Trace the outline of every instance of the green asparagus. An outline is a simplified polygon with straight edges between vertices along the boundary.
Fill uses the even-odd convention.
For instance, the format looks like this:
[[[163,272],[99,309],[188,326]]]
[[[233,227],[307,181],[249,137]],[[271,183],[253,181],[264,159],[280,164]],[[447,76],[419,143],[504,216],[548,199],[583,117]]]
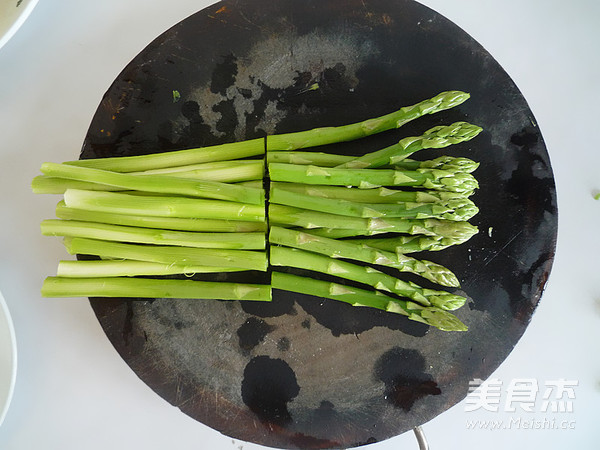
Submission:
[[[198,199],[179,197],[139,196],[122,193],[68,189],[64,195],[64,200],[67,207],[102,212],[136,215],[147,215],[161,217],[169,217],[237,220],[265,222],[265,208],[261,205],[252,205],[241,203],[217,200]]]
[[[262,190],[232,184],[213,181],[203,181],[180,178],[167,175],[136,175],[119,173],[90,168],[73,166],[66,164],[44,163],[41,168],[42,172],[49,176],[80,181],[84,181],[119,187],[125,189],[154,193],[182,195],[260,205],[264,204],[264,194]]]
[[[449,91],[441,93],[430,99],[422,101],[411,106],[404,107],[392,113],[379,117],[352,124],[335,127],[314,128],[310,130],[292,133],[269,136],[267,140],[267,151],[293,150],[353,140],[369,136],[378,133],[401,127],[401,126],[426,114],[431,114],[457,106],[467,100],[471,95],[460,91]]]
[[[119,172],[133,172],[142,171],[210,162],[231,160],[264,155],[265,151],[264,139],[260,138],[251,140],[229,143],[207,147],[182,150],[143,155],[76,160],[65,162],[67,164]]]
[[[308,229],[317,228],[326,228],[352,230],[364,230],[371,233],[376,232],[393,232],[417,235],[438,236],[457,239],[466,239],[478,233],[478,228],[468,222],[463,222],[434,219],[421,219],[373,218],[375,219],[350,217],[273,204],[269,204],[269,217],[270,223],[288,226],[300,227]]]
[[[389,217],[418,219],[433,218],[457,221],[465,221],[477,214],[478,209],[473,202],[465,198],[449,201],[443,204],[435,203],[418,203],[408,202],[392,204],[364,203],[359,203],[347,200],[332,199],[291,192],[273,185],[270,190],[270,202],[278,204],[324,212],[334,211],[338,214],[347,216],[367,218]]]
[[[420,150],[432,148],[443,148],[450,145],[470,140],[479,134],[483,129],[479,127],[465,122],[457,122],[448,126],[438,126],[430,129],[420,136],[410,137],[404,138],[394,145],[385,148],[378,151],[372,152],[337,166],[339,168],[374,168],[389,165],[393,165],[405,159],[412,154]]]
[[[143,276],[190,275],[205,273],[216,273],[244,271],[247,269],[226,267],[218,267],[191,265],[177,265],[144,261],[128,260],[67,260],[59,261],[57,269],[57,277],[80,278],[95,278],[102,277]]]
[[[276,181],[322,185],[353,186],[365,189],[386,186],[421,187],[428,189],[456,192],[470,195],[478,186],[477,180],[470,174],[454,170],[422,169],[411,171],[384,169],[350,169],[328,168],[308,165],[302,166],[280,163],[270,163],[268,167],[271,180]]]
[[[41,291],[43,297],[118,297],[141,298],[169,298],[235,300],[271,301],[271,285],[213,282],[199,281],[193,280],[163,279],[119,277],[89,278],[77,278],[49,277],[44,281]]]
[[[42,234],[48,236],[67,236],[123,242],[206,248],[238,249],[255,250],[265,249],[266,238],[264,232],[236,233],[225,233],[211,232],[205,233],[168,230],[126,226],[81,221],[48,219],[41,222]]]
[[[362,266],[338,259],[315,253],[292,248],[277,246],[270,246],[270,265],[290,267],[327,274],[364,284],[379,290],[389,292],[412,300],[425,306],[435,306],[445,310],[455,310],[463,306],[466,301],[465,297],[446,292],[422,288],[414,283],[401,280],[368,266]]]
[[[345,241],[326,238],[309,234],[309,233],[272,226],[269,233],[269,243],[297,248],[326,255],[331,257],[349,259],[377,265],[395,268],[402,272],[410,272],[440,285],[450,287],[458,287],[460,284],[456,276],[448,269],[438,264],[429,261],[419,260],[405,255],[388,252]]]
[[[403,315],[409,319],[430,325],[445,331],[466,331],[467,327],[457,318],[453,314],[435,307],[424,307],[415,303],[392,298],[380,293],[306,277],[273,271],[271,282],[272,288],[300,293],[313,296],[345,302],[357,307],[369,307]]]
[[[57,204],[56,211],[56,216],[61,219],[104,223],[109,224],[160,229],[202,232],[266,232],[267,226],[266,221],[251,221],[216,219],[163,217],[144,216],[93,211],[67,207],[63,199]]]
[[[181,247],[174,246],[134,244],[73,237],[75,238],[65,237],[64,243],[68,253],[72,255],[81,254],[98,256],[102,258],[138,260],[167,264],[237,268],[241,269],[267,271],[267,254],[263,251]]]

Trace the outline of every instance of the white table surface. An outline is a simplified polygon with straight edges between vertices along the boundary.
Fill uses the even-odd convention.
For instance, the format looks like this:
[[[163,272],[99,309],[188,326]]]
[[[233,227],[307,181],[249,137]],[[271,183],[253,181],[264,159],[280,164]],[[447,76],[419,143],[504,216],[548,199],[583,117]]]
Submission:
[[[54,215],[54,201],[30,193],[29,183],[43,161],[62,161],[76,157],[91,119],[104,92],[124,66],[153,39],[169,27],[213,2],[205,0],[151,1],[142,0],[104,1],[41,0],[28,21],[0,51],[0,287],[12,314],[17,336],[19,367],[13,401],[0,431],[0,450],[191,449],[253,449],[265,448],[226,437],[184,415],[152,392],[118,356],[101,329],[87,301],[79,299],[41,299],[39,289],[43,278],[54,273],[57,261],[65,255],[59,240],[41,237],[38,222]],[[522,91],[539,123],[550,154],[558,189],[560,236],[553,271],[540,305],[524,337],[493,376],[503,382],[503,395],[507,395],[506,386],[516,379],[536,379],[540,386],[557,379],[577,380],[572,412],[547,415],[538,405],[533,412],[465,412],[465,401],[423,426],[432,449],[598,448],[600,428],[596,422],[600,387],[600,287],[598,271],[600,203],[591,196],[600,189],[600,151],[598,147],[600,90],[600,3],[596,0],[426,0],[422,2],[458,24],[493,54]],[[524,429],[524,424],[503,430],[468,430],[467,420],[542,420],[549,417],[573,429]],[[411,432],[366,448],[376,450],[418,448]]]

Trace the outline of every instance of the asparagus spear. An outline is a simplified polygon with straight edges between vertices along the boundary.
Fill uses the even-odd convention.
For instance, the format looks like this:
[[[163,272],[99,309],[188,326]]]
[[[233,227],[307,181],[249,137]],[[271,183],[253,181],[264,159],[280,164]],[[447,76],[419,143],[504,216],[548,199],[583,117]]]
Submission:
[[[479,212],[474,203],[466,198],[452,200],[444,203],[399,203],[393,204],[361,203],[345,200],[317,197],[305,194],[291,192],[272,185],[269,199],[273,203],[324,212],[334,211],[338,214],[348,216],[368,218],[385,217],[397,217],[417,219],[434,218],[458,221],[467,221]]]
[[[226,233],[210,232],[206,233],[177,231],[126,226],[81,221],[48,219],[41,222],[41,228],[42,234],[48,236],[67,236],[123,242],[181,246],[203,248],[241,249],[254,250],[265,249],[266,238],[264,232],[237,233]]]
[[[68,189],[92,190],[109,191],[120,191],[124,190],[123,188],[85,181],[73,180],[63,178],[40,175],[33,178],[31,185],[32,192],[36,194],[63,194]]]
[[[263,138],[205,147],[143,155],[77,160],[66,162],[67,164],[119,172],[134,172],[210,162],[232,160],[261,155],[265,154],[265,146]]]
[[[242,300],[271,301],[271,289],[270,285],[215,282],[210,282],[191,280],[117,277],[91,278],[75,278],[49,277],[44,281],[41,292],[43,297],[114,297],[137,298],[170,298],[193,299]]]
[[[73,208],[102,212],[136,215],[148,215],[158,217],[169,217],[258,221],[265,221],[265,211],[263,206],[216,200],[198,199],[179,197],[139,196],[121,193],[68,189],[63,196],[66,206]]]
[[[362,266],[323,255],[292,248],[276,246],[270,246],[270,263],[275,266],[284,266],[323,273],[368,285],[379,290],[393,293],[410,299],[425,306],[435,306],[445,310],[456,310],[464,305],[467,298],[443,291],[424,289],[414,283],[401,280],[368,266]]]
[[[61,219],[103,223],[136,227],[156,228],[160,229],[201,232],[265,232],[267,228],[266,222],[254,222],[237,220],[215,219],[185,218],[144,216],[93,211],[67,207],[64,201],[61,200],[57,205],[56,210],[56,216]]]
[[[351,242],[387,251],[403,254],[425,251],[439,251],[455,245],[459,245],[465,242],[472,236],[463,236],[459,239],[453,238],[445,238],[437,236],[399,236],[379,238],[358,238],[350,239]]]
[[[312,234],[318,236],[327,237],[333,239],[338,239],[354,237],[361,236],[370,236],[387,233],[385,231],[383,232],[363,230],[351,229],[344,229],[322,228],[313,228],[308,231]],[[307,231],[304,229],[299,229],[299,231]]]
[[[335,167],[353,161],[356,157],[345,155],[341,155],[307,151],[278,151],[267,153],[267,163],[284,163],[300,165],[312,165],[322,167]],[[388,168],[399,170],[416,170],[422,168],[426,168],[446,170],[455,170],[467,173],[473,173],[479,166],[480,164],[468,158],[443,155],[434,159],[421,161],[406,158],[391,165],[383,165],[382,168]]]
[[[353,160],[337,166],[339,168],[375,168],[387,165],[393,165],[405,159],[412,154],[419,150],[433,148],[443,148],[450,145],[470,140],[479,134],[483,129],[479,127],[465,122],[457,122],[448,126],[437,126],[426,131],[423,135],[403,138],[398,143],[375,152],[371,152]]]
[[[189,176],[206,180],[229,182],[235,182],[262,179],[264,174],[264,160],[252,159],[250,160],[239,160],[221,161],[155,169],[137,172],[131,172],[131,174],[142,175],[165,175],[181,177]]]
[[[135,244],[113,242],[94,239],[68,237],[63,240],[69,255],[82,254],[98,256],[102,258],[123,259],[154,262],[166,264],[220,267],[227,267],[241,269],[267,271],[267,260],[266,253],[261,251],[245,250],[215,249]]]
[[[131,174],[142,175],[158,175],[163,174],[179,178],[190,178],[198,180],[226,183],[239,183],[251,180],[261,180],[258,188],[262,188],[262,181],[264,173],[264,160],[241,160],[235,161],[219,162],[152,170],[141,172],[131,172]],[[92,182],[40,175],[33,178],[31,185],[33,192],[39,194],[63,194],[69,188],[73,189],[119,191],[126,190],[125,188]],[[257,187],[255,184],[245,183],[239,185],[249,187]]]
[[[42,172],[49,176],[91,182],[133,190],[155,193],[168,194],[174,194],[230,201],[259,205],[264,204],[264,194],[262,190],[231,184],[212,181],[204,181],[187,179],[163,175],[136,175],[119,173],[90,168],[73,166],[66,164],[44,163],[41,168]]]
[[[479,231],[476,227],[467,222],[462,222],[433,219],[417,219],[377,218],[373,219],[349,217],[336,214],[326,213],[273,204],[269,204],[269,222],[281,225],[301,227],[306,229],[319,228],[326,228],[352,230],[364,230],[368,232],[394,232],[417,235],[439,236],[460,239],[465,239],[472,236]]]
[[[293,150],[358,139],[399,127],[426,114],[431,114],[457,106],[469,98],[469,94],[458,91],[449,91],[441,93],[430,99],[422,101],[411,106],[404,107],[392,113],[383,116],[344,126],[317,128],[311,130],[285,134],[281,134],[267,137],[267,151]]]
[[[438,264],[429,261],[419,260],[405,255],[388,252],[345,241],[336,240],[313,235],[303,232],[273,226],[270,230],[269,237],[269,243],[302,249],[326,255],[331,257],[348,259],[395,268],[403,272],[413,273],[443,286],[456,287],[460,285],[455,275],[448,269]]]
[[[478,184],[475,178],[470,174],[454,170],[420,169],[413,171],[382,169],[350,169],[328,168],[313,166],[302,166],[280,163],[270,163],[268,167],[271,180],[278,181],[322,185],[355,186],[362,188],[373,188],[383,186],[395,186],[422,187],[428,189],[456,192],[470,195],[474,189],[478,188]]]
[[[198,266],[190,265],[177,265],[144,261],[128,260],[64,260],[58,262],[57,272],[57,276],[61,277],[76,278],[122,277],[123,276],[161,276],[182,274],[188,276],[201,273],[214,273],[243,271],[247,269],[224,267]]]
[[[444,331],[466,331],[467,327],[451,313],[434,307],[424,307],[415,303],[391,298],[383,294],[320,280],[284,273],[272,272],[272,288],[300,293],[308,295],[340,301],[359,307],[370,307],[407,316],[408,319],[424,323]]]
[[[266,158],[267,163],[284,163],[300,165],[314,165],[324,167],[334,167],[347,162],[352,161],[356,157],[345,155],[331,154],[322,152],[306,151],[271,151],[267,153]]]
[[[312,185],[297,183],[275,182],[271,182],[270,187],[311,196],[318,197],[352,201],[362,203],[439,203],[444,204],[453,200],[466,198],[465,194],[444,191],[406,190],[391,189],[384,187],[369,189],[360,189],[353,187],[340,186]]]

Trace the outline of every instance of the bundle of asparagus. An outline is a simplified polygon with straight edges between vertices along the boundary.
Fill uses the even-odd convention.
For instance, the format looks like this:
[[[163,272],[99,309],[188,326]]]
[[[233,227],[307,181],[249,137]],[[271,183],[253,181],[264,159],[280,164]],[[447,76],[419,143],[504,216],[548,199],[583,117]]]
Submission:
[[[433,262],[412,258],[408,253],[440,250],[465,242],[478,231],[469,221],[479,210],[469,198],[478,185],[472,174],[479,164],[467,158],[444,156],[424,161],[410,159],[415,152],[429,148],[439,149],[474,138],[482,128],[463,122],[435,127],[416,137],[406,137],[394,145],[357,157],[310,151],[300,149],[353,140],[395,128],[422,116],[454,107],[470,97],[461,91],[450,91],[381,117],[339,127],[322,128],[218,146],[139,156],[70,161],[61,164],[45,163],[32,183],[33,192],[64,195],[56,209],[57,219],[42,221],[42,234],[63,237],[68,253],[94,255],[96,260],[59,261],[57,276],[45,279],[41,294],[53,297],[68,296],[198,298],[271,301],[271,288],[293,291],[398,313],[443,330],[466,330],[466,326],[450,312],[464,305],[465,298],[440,289],[428,289],[389,274],[389,269],[411,273],[447,288],[458,287],[458,278],[448,269]],[[257,270],[263,271],[272,268],[271,285],[210,282],[165,277],[169,275]],[[263,186],[265,167],[269,176],[268,204]],[[303,269],[303,277],[280,268]],[[317,273],[325,274],[336,281],[324,281]]]
[[[59,261],[56,277],[47,277],[42,287],[42,296],[63,297],[207,298],[214,299],[271,301],[271,285],[258,284],[211,282],[166,276],[255,270],[267,271],[265,197],[263,188],[238,183],[256,180],[261,184],[264,174],[264,143],[261,139],[234,144],[141,156],[71,161],[60,164],[44,163],[41,167],[42,175],[33,179],[33,192],[64,195],[56,209],[57,219],[44,220],[41,225],[42,234],[52,236],[63,236],[67,253],[96,256],[94,260]],[[247,159],[256,156],[261,159]]]

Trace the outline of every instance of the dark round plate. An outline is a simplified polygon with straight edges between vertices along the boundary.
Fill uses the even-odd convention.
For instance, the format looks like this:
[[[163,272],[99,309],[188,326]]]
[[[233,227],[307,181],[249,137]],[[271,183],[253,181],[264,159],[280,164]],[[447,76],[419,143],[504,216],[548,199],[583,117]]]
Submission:
[[[248,0],[220,2],[191,16],[157,38],[126,67],[106,93],[92,121],[82,149],[81,158],[141,154],[214,144],[327,125],[340,125],[383,114],[451,89],[471,92],[471,100],[452,110],[422,118],[398,130],[354,143],[336,147],[336,151],[358,153],[386,146],[402,137],[421,133],[432,126],[466,119],[486,130],[471,143],[457,145],[444,153],[470,157],[482,163],[476,174],[482,187],[473,198],[482,211],[473,220],[481,232],[467,244],[427,256],[455,271],[470,302],[457,315],[470,327],[466,333],[445,333],[394,315],[276,290],[272,304],[191,300],[91,299],[91,304],[110,341],[136,374],[162,397],[192,417],[229,436],[273,447],[294,448],[346,448],[384,440],[424,423],[465,398],[471,379],[488,377],[508,355],[528,325],[547,281],[554,255],[557,229],[557,205],[551,166],[539,128],[523,96],[505,72],[482,47],[457,26],[430,9],[410,0]],[[248,280],[265,281],[263,274],[248,274]],[[225,274],[211,279],[226,280]]]

